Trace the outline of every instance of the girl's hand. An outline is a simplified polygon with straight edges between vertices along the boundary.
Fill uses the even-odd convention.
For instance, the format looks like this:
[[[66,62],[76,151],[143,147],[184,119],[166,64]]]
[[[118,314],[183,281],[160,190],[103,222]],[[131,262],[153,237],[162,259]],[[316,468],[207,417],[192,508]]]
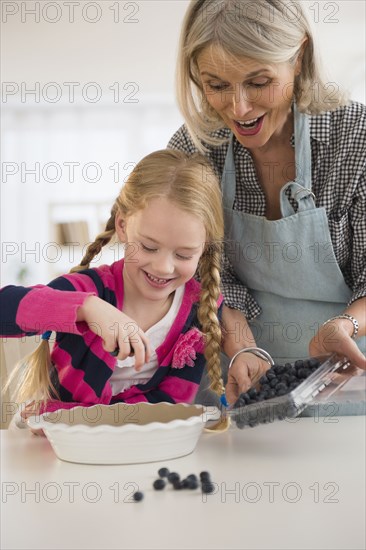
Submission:
[[[353,332],[353,325],[348,319],[335,319],[320,328],[316,335],[311,339],[309,346],[309,352],[311,356],[330,354],[335,353],[341,357],[346,357],[352,365],[360,368],[366,370],[366,358],[359,349],[355,341],[351,336]]]
[[[23,421],[26,421],[29,417],[34,416],[39,416],[40,412],[39,413],[40,410],[39,405],[35,402],[34,401],[30,403],[22,410],[21,409],[20,415]],[[38,429],[30,428],[30,430],[34,435],[41,436],[45,436],[43,429]]]
[[[134,320],[129,317],[112,305],[95,296],[89,296],[78,310],[77,315],[77,321],[85,321],[88,325],[90,330],[102,338],[103,342],[103,347],[107,352],[112,352],[119,348],[117,358],[122,360],[131,355],[135,355],[135,370],[140,370],[145,363],[149,361],[150,355],[150,347],[148,339]]]
[[[226,397],[229,404],[234,404],[240,395],[242,393],[246,392],[252,386],[258,383],[259,380],[270,367],[268,362],[250,352],[239,354],[228,371],[228,380],[226,386]]]

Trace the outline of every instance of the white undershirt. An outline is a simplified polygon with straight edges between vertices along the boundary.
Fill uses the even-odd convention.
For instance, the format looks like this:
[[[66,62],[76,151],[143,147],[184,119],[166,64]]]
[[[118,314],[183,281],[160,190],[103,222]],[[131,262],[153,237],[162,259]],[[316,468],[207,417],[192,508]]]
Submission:
[[[136,384],[145,383],[149,381],[158,368],[158,362],[156,350],[164,341],[177,315],[182,302],[185,286],[183,285],[176,289],[174,297],[169,310],[163,318],[147,330],[145,333],[149,340],[152,352],[149,362],[144,364],[141,370],[138,373],[134,368],[135,357],[128,357],[122,361],[118,360],[114,371],[110,380],[113,395],[116,395]]]

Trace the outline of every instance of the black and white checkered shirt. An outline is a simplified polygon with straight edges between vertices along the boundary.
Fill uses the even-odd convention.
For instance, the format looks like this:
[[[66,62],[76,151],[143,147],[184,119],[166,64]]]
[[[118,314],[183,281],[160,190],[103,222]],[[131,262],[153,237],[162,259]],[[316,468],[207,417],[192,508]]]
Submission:
[[[312,190],[316,198],[316,206],[325,208],[327,214],[330,233],[336,259],[345,279],[353,294],[350,303],[366,295],[366,106],[352,101],[348,106],[323,114],[310,116],[311,153],[312,157]],[[265,216],[266,206],[264,193],[258,182],[253,162],[250,153],[234,137],[234,153],[237,185],[234,209],[260,216]],[[238,279],[226,255],[223,259],[222,279],[223,293],[227,306],[243,311],[249,321],[257,316],[261,310],[246,288]],[[169,141],[168,148],[181,150],[189,154],[197,152],[186,127],[182,126]],[[229,142],[225,142],[222,146],[211,146],[206,155],[220,178],[222,174]],[[214,134],[221,137],[229,137],[231,130],[224,128]]]

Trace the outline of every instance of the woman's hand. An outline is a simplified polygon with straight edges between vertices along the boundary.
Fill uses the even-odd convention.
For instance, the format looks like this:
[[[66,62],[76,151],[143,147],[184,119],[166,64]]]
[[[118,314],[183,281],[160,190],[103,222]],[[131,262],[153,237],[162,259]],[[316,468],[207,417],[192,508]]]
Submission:
[[[226,386],[226,397],[229,404],[234,404],[242,392],[245,393],[250,387],[258,383],[259,380],[270,367],[268,362],[251,353],[242,352],[234,361],[228,372],[228,380]]]
[[[309,347],[309,353],[312,356],[336,353],[341,357],[346,357],[352,365],[360,368],[366,370],[366,358],[359,349],[356,343],[352,338],[353,330],[353,324],[347,319],[337,318],[322,326],[310,342]]]
[[[229,370],[228,375],[228,379],[225,390],[226,398],[230,404],[234,404],[240,394],[246,392],[251,386],[256,384],[263,375],[270,367],[269,363],[262,359],[252,353],[243,353],[237,356]],[[243,313],[240,311],[229,308],[224,304],[222,315],[223,337],[223,350],[228,357],[233,357],[237,352],[246,347],[256,347],[256,343],[248,323]]]
[[[117,358],[122,360],[129,356],[134,355],[135,359],[135,370],[140,370],[145,363],[149,361],[150,355],[150,347],[148,339],[144,333],[139,327],[136,322],[112,305],[96,296],[89,296],[78,310],[77,315],[77,321],[85,321],[88,325],[90,330],[102,338],[103,342],[103,347],[107,352],[112,352],[119,348]]]

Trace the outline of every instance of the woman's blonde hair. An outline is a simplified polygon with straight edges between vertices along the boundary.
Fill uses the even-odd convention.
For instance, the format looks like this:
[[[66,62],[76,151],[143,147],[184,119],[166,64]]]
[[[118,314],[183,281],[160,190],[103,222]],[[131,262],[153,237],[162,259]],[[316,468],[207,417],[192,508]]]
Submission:
[[[204,225],[206,236],[204,251],[199,261],[198,268],[201,284],[201,292],[197,315],[205,341],[206,366],[210,380],[210,388],[220,396],[224,391],[220,362],[221,339],[222,337],[218,313],[217,301],[220,294],[220,267],[224,227],[220,188],[217,178],[207,160],[199,154],[189,157],[180,151],[162,150],[150,154],[139,162],[129,176],[111,210],[111,215],[104,229],[88,247],[79,265],[73,268],[70,272],[78,272],[89,268],[91,261],[115,235],[116,217],[118,211],[127,217],[144,208],[152,198],[165,197],[181,209],[199,218]],[[44,339],[34,353],[21,362],[21,370],[24,374],[18,386],[16,400],[23,401],[34,399],[43,402],[58,395],[50,378],[51,364],[48,341]]]
[[[179,46],[176,81],[178,103],[193,141],[200,152],[206,152],[203,143],[217,145],[225,141],[211,134],[224,126],[222,119],[207,102],[201,82],[197,61],[201,51],[210,46],[218,46],[223,53],[233,58],[247,57],[268,64],[274,64],[287,62],[294,64],[301,52],[303,53],[301,73],[295,77],[294,88],[294,95],[299,111],[316,114],[347,104],[347,99],[335,83],[326,84],[320,66],[320,61],[314,48],[314,38],[303,8],[298,0],[199,0],[191,0],[183,22]]]

